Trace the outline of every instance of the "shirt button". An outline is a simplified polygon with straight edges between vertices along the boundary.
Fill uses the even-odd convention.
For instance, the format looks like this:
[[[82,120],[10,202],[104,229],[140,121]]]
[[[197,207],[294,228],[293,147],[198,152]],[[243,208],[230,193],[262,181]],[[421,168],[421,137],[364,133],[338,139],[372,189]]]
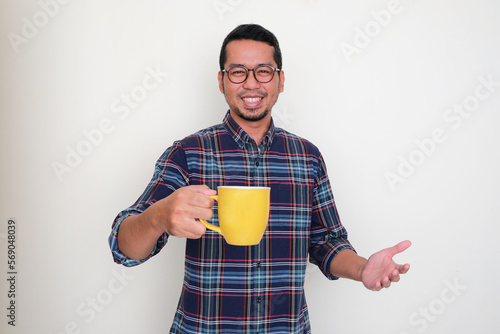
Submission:
[[[256,266],[259,270],[261,267],[261,262],[257,262]]]
[[[261,297],[257,297],[256,302],[260,304],[261,302]]]
[[[255,165],[257,166],[255,167],[259,167],[259,161],[256,161]]]

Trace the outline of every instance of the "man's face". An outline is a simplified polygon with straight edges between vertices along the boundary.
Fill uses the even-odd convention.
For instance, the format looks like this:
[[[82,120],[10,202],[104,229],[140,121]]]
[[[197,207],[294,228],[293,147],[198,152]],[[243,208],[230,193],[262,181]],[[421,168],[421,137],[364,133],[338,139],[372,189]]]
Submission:
[[[284,76],[283,72],[276,72],[272,80],[267,83],[261,83],[256,80],[253,74],[250,70],[247,79],[242,83],[236,84],[231,82],[226,72],[223,76],[219,71],[219,89],[224,95],[229,106],[232,116],[241,121],[257,122],[262,120],[266,123],[270,121],[272,107],[276,103],[279,93],[283,92],[284,86]],[[224,69],[234,65],[242,65],[249,69],[252,69],[259,65],[270,65],[276,68],[277,66],[274,60],[274,48],[266,43],[250,40],[237,40],[229,43],[226,48],[227,60]]]

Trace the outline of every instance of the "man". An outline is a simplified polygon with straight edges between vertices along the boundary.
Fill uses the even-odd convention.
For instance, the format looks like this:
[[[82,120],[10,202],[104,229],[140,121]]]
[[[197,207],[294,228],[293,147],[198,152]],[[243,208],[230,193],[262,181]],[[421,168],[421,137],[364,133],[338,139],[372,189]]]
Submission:
[[[368,260],[357,255],[347,239],[347,232],[339,220],[323,158],[317,148],[309,142],[274,126],[271,115],[272,108],[284,87],[285,78],[278,41],[272,33],[257,25],[241,25],[229,34],[222,45],[220,58],[219,87],[230,108],[222,123],[201,131],[175,143],[158,160],[153,178],[143,194],[134,205],[120,213],[116,219],[109,240],[115,261],[128,266],[137,265],[157,254],[171,236],[187,238],[184,282],[181,296],[170,333],[311,333],[304,291],[304,283],[307,260],[317,265],[329,279],[348,278],[360,281],[369,289],[378,290],[388,287],[410,269],[408,264],[399,266],[391,258],[411,245],[406,241],[372,255]],[[254,246],[234,246],[227,244],[221,236],[205,228],[198,218],[216,220],[216,211],[212,211],[213,201],[210,197],[219,185],[266,186],[271,188],[271,206],[268,227],[261,242]]]

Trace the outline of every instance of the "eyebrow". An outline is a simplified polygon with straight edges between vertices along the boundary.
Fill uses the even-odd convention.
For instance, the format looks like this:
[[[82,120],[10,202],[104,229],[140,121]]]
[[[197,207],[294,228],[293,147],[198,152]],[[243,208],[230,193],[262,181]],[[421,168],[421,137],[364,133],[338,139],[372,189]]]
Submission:
[[[239,63],[231,63],[227,68],[235,66],[239,66],[248,67],[244,65]],[[264,65],[267,65],[275,67],[275,66],[270,63],[261,63],[256,66],[256,67]]]

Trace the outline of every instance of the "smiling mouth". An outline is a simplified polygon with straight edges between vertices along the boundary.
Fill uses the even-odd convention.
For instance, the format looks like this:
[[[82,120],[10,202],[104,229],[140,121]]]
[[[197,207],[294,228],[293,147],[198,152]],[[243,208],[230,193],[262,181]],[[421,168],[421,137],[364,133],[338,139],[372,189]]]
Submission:
[[[242,98],[244,102],[253,103],[254,103],[258,102],[262,100],[262,97],[244,97]]]

